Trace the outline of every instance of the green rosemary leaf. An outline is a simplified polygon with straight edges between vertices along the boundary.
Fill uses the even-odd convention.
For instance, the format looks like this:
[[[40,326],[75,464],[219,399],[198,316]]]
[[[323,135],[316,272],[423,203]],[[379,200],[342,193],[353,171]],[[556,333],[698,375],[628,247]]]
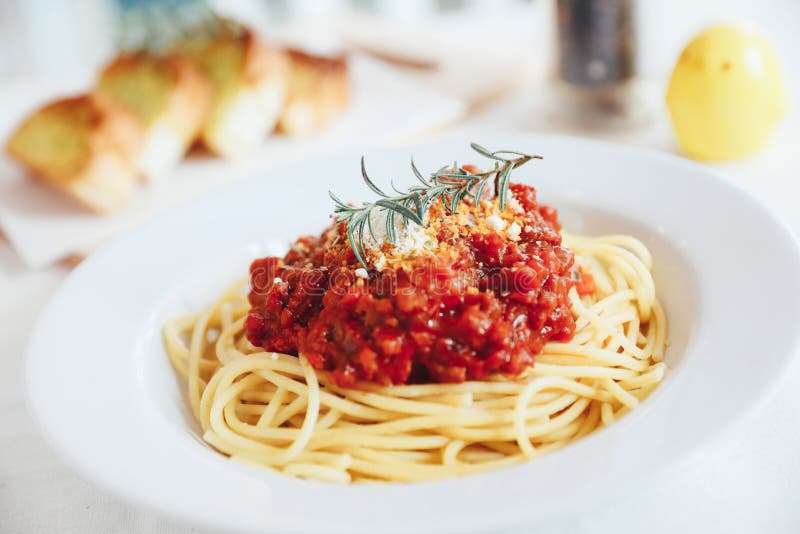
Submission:
[[[424,178],[420,172],[417,168],[413,159],[412,157],[411,162],[411,167],[413,172],[415,176],[426,188],[430,187],[430,183],[424,179]]]
[[[402,196],[407,194],[407,192],[404,192],[398,189],[395,184],[393,180],[390,180],[390,183],[392,190]]]
[[[432,174],[431,172],[431,180],[434,184],[438,184],[439,182],[439,175],[444,172],[447,168],[447,166],[445,165]]]
[[[487,183],[488,183],[488,180],[482,180],[477,186],[474,193],[474,203],[475,207],[478,207],[482,199],[483,193]]]
[[[424,213],[422,209],[422,200],[420,194],[410,194],[403,203],[408,209],[413,209],[416,214]]]
[[[362,155],[361,162],[361,167],[362,175],[363,179],[367,185],[370,189],[381,197],[388,198],[388,195],[375,185],[368,176],[366,171],[364,158]]]
[[[445,209],[448,211],[449,211],[449,205],[447,201],[447,195],[443,193],[439,196],[439,197],[444,208]]]
[[[362,266],[367,267],[366,263],[364,260],[360,251],[360,244],[356,236],[356,225],[352,224],[354,219],[351,218],[347,228],[348,241],[353,251],[356,258]]]
[[[443,178],[448,180],[448,183],[459,183],[456,181],[477,181],[481,179],[481,175],[462,174],[454,173],[442,173],[437,175],[438,178]]]
[[[396,236],[395,217],[395,211],[388,211],[386,218],[386,233],[388,237],[391,244],[396,244],[397,240]]]
[[[379,241],[378,240],[374,232],[373,227],[371,212],[366,216],[366,221],[369,232],[370,235],[375,242]]]
[[[427,213],[427,212],[432,204],[432,203],[436,201],[437,197],[432,194],[430,194],[425,196],[422,200],[422,206],[421,213]]]
[[[472,149],[485,157],[495,160],[501,161],[505,161],[505,159],[496,156],[496,155],[485,148],[478,144],[473,142],[469,145]]]
[[[509,163],[504,169],[500,175],[499,182],[499,190],[497,193],[499,208],[501,211],[505,210],[506,205],[511,173],[514,167],[514,163]]]
[[[533,159],[542,159],[542,156],[538,155],[533,155],[513,150],[499,150],[492,153],[495,155],[506,154],[519,156],[524,158]]]
[[[375,205],[379,206],[400,214],[405,217],[420,225],[423,224],[421,217],[405,206],[397,202],[394,201],[388,200],[379,200],[375,202]]]
[[[358,222],[358,239],[360,258],[360,262],[363,264],[367,263],[362,259],[365,254],[364,242],[363,237],[365,224],[367,219],[368,219],[371,212],[367,211],[362,213],[360,218]]]
[[[460,203],[463,196],[464,195],[459,193],[461,192],[454,192],[452,195],[451,200],[451,204],[450,209],[451,213],[457,213],[459,203]]]
[[[329,191],[329,196],[333,201],[339,209],[347,209],[352,208],[349,206],[337,197],[333,192]]]

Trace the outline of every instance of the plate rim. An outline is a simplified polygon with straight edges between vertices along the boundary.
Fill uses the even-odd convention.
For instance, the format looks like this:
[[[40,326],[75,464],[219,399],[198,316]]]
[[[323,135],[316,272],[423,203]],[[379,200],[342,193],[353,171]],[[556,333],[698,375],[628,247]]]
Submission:
[[[183,521],[196,522],[166,505],[160,506],[125,488],[108,484],[106,479],[78,468],[85,468],[83,461],[75,458],[48,426],[47,417],[38,400],[33,398],[34,365],[37,349],[37,339],[41,339],[55,303],[71,290],[71,283],[92,268],[136,236],[165,223],[169,219],[191,211],[222,193],[247,188],[253,179],[245,179],[230,186],[212,190],[129,231],[105,245],[70,273],[53,294],[37,318],[30,334],[23,365],[26,403],[39,431],[46,436],[48,444],[66,464],[93,483],[127,501],[146,508],[154,508],[160,512]],[[743,197],[764,215],[772,227],[782,233],[781,237],[791,249],[796,265],[800,265],[800,248],[797,237],[786,222],[779,217],[758,198],[735,182],[724,178],[718,171],[675,156],[654,150],[568,136],[492,132],[481,134],[488,138],[548,139],[554,142],[578,143],[597,147],[639,154],[648,158],[656,158],[703,174],[709,179]],[[704,440],[691,450],[698,450],[708,446],[738,423],[750,416],[768,401],[785,379],[786,370],[797,356],[800,345],[800,333],[794,333],[793,344],[794,350],[782,359],[779,371],[770,384],[750,396],[752,400],[746,411],[723,422],[716,430],[708,432]],[[441,137],[428,143],[373,150],[383,152],[409,151],[419,146],[444,145],[463,139],[463,135]],[[528,514],[521,512],[519,516],[502,521],[493,520],[481,524],[463,525],[475,530],[487,527],[509,525],[524,519]],[[298,166],[310,166],[321,161],[336,159],[354,151],[344,151],[335,158],[329,156],[302,161]],[[290,529],[298,525],[275,523],[255,527]],[[582,439],[579,445],[594,442],[595,435]],[[212,526],[227,528],[236,528],[223,521]],[[664,464],[674,465],[683,455],[679,455]],[[268,170],[270,174],[280,172],[279,168]],[[653,473],[668,467],[662,464]],[[305,531],[302,525],[299,531]]]

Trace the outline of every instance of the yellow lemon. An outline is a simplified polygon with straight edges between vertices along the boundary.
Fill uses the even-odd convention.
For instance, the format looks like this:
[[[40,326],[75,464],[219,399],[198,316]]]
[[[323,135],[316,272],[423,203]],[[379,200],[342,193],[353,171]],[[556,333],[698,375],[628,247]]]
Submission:
[[[696,159],[717,160],[739,158],[755,152],[765,143],[779,118],[786,112],[787,97],[776,55],[763,35],[750,26],[734,25],[717,25],[708,28],[696,36],[684,49],[672,73],[667,93],[667,101],[676,135],[681,148],[689,156]]]

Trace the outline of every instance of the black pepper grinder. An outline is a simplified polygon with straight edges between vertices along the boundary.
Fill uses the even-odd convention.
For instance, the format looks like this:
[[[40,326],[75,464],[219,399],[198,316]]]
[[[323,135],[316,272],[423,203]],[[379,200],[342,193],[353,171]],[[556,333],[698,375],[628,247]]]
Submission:
[[[562,104],[559,108],[559,114],[582,126],[603,127],[626,125],[638,115],[634,83],[636,64],[636,41],[634,0],[556,0],[557,44],[556,72],[557,88]]]

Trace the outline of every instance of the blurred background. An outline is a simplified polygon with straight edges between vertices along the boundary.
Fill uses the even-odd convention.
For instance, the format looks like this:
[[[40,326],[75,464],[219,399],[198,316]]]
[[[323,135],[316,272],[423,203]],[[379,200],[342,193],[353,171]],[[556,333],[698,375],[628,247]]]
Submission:
[[[357,32],[358,39],[373,39],[376,46],[381,40],[388,48],[399,47],[399,55],[425,56],[425,43],[401,42],[401,36],[429,37],[433,32],[460,38],[450,42],[454,52],[487,46],[524,58],[528,66],[539,66],[544,73],[552,67],[555,24],[552,15],[556,0],[233,0],[208,2],[217,12],[244,20],[264,32],[295,24],[324,27],[335,33]],[[124,18],[142,4],[176,4],[175,0],[144,2],[132,0],[75,0],[68,2],[45,0],[3,0],[0,4],[0,77],[5,82],[21,78],[74,78],[91,73],[111,57],[125,27]],[[792,0],[770,0],[759,2],[744,0],[634,0],[620,3],[631,5],[634,11],[639,72],[646,77],[666,79],[683,46],[694,34],[712,23],[750,20],[766,31],[785,61],[791,83],[796,84],[800,63],[788,54],[795,48],[797,24],[800,20],[800,4]],[[397,31],[390,39],[382,31],[387,25]],[[426,50],[432,56],[438,56],[442,50]]]
[[[669,76],[683,48],[695,34],[712,24],[726,22],[754,24],[775,46],[789,94],[798,94],[800,55],[796,54],[800,3],[793,0],[750,1],[746,0],[617,0],[586,2],[561,2],[552,0],[212,0],[207,3],[215,12],[247,23],[266,36],[279,36],[307,48],[336,46],[383,60],[423,86],[467,103],[461,121],[502,103],[515,106],[514,117],[498,114],[498,126],[543,130],[560,129],[581,130],[591,126],[599,136],[631,126],[640,128],[664,118],[666,89]],[[171,23],[158,16],[176,6],[187,13],[202,2],[186,0],[74,0],[66,3],[49,0],[1,0],[0,5],[0,85],[4,91],[29,91],[31,86],[51,94],[85,87],[93,80],[99,68],[114,55],[117,45],[135,43],[143,33],[142,26],[157,25],[165,32]],[[612,97],[624,105],[614,106],[621,116],[589,117],[574,122],[565,109],[553,109],[577,104],[569,90],[590,84],[589,76],[576,76],[575,69],[582,69],[580,43],[597,50],[606,47],[606,59],[623,64],[618,72],[598,72],[609,64],[597,63],[593,75],[615,81],[636,80],[635,91]],[[626,41],[622,48],[611,50],[618,38]],[[568,16],[577,21],[570,35]],[[561,87],[551,82],[566,79]]]

